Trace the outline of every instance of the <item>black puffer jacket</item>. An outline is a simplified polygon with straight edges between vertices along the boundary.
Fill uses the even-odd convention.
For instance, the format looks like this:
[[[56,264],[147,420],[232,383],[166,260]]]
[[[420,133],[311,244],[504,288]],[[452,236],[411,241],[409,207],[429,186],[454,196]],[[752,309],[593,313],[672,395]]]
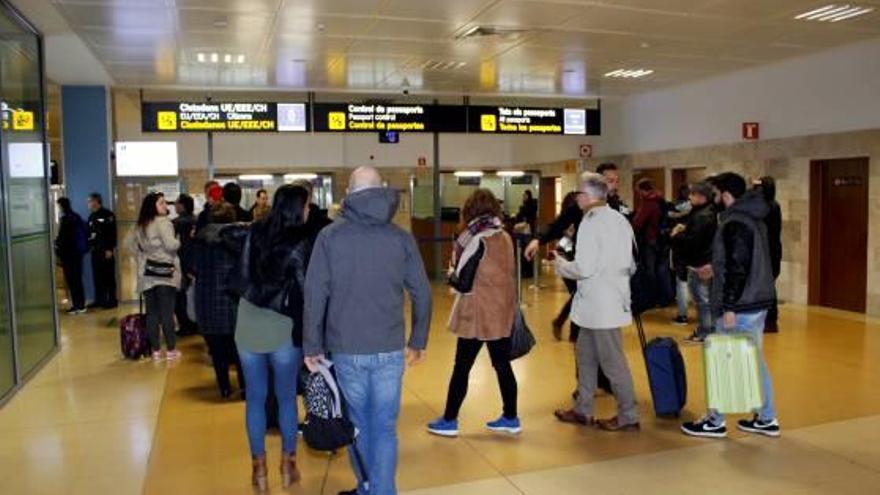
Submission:
[[[712,262],[713,243],[717,226],[717,215],[713,206],[709,203],[693,208],[684,221],[686,228],[683,232],[671,238],[672,247],[677,258],[685,267],[700,267]]]
[[[292,333],[294,346],[302,347],[303,311],[303,288],[305,284],[305,277],[313,243],[306,229],[298,229],[290,232],[285,241],[271,248],[272,253],[266,266],[258,266],[256,252],[252,247],[253,228],[259,228],[259,224],[255,224],[251,229],[224,229],[224,235],[229,243],[241,243],[241,253],[237,267],[228,285],[241,297],[257,306],[275,311],[291,318],[295,324]]]

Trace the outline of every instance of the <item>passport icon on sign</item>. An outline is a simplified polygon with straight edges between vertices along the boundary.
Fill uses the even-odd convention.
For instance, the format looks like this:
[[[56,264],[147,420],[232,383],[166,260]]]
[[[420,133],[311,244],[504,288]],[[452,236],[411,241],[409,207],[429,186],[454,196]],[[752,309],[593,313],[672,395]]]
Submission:
[[[328,126],[330,130],[346,130],[346,112],[330,112],[328,115]]]
[[[497,128],[496,116],[491,114],[482,114],[481,117],[481,131],[488,132],[495,132]]]
[[[177,114],[172,111],[161,111],[157,113],[157,125],[159,130],[177,130]]]

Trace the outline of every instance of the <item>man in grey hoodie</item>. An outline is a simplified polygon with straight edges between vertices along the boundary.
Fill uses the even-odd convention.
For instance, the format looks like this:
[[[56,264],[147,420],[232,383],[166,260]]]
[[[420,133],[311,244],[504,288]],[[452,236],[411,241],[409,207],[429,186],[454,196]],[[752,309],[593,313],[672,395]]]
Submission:
[[[360,167],[352,173],[340,219],[322,231],[316,241],[309,265],[305,286],[304,351],[306,365],[314,372],[326,353],[331,353],[340,387],[346,399],[350,418],[359,431],[355,445],[364,460],[366,474],[353,462],[359,487],[348,494],[393,495],[397,493],[395,479],[398,453],[397,424],[400,409],[402,378],[405,366],[415,365],[424,359],[431,318],[431,290],[417,245],[410,234],[391,223],[399,202],[399,193],[384,186],[380,174],[371,167]],[[404,289],[408,292],[412,306],[412,330],[407,343],[405,334],[404,309]]]

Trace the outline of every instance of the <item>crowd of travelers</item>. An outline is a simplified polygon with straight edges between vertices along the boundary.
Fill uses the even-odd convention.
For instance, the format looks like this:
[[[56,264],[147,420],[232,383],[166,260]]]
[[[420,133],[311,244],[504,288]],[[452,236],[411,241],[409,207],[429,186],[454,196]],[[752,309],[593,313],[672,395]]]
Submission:
[[[340,215],[333,221],[314,203],[312,185],[307,181],[281,186],[272,198],[262,189],[249,211],[240,206],[242,191],[236,184],[205,184],[205,209],[195,216],[192,197],[182,194],[175,202],[176,217],[172,222],[164,194],[151,192],[143,200],[135,229],[124,240],[124,247],[137,261],[137,288],[145,303],[146,327],[153,360],[178,360],[177,336],[200,333],[209,349],[221,398],[233,396],[229,367],[236,367],[239,396],[245,400],[245,425],[253,464],[252,483],[263,491],[268,485],[265,438],[270,423],[277,421],[282,441],[280,475],[285,488],[301,479],[296,459],[298,418],[297,391],[300,376],[332,360],[349,418],[358,431],[353,447],[364,461],[352,464],[359,485],[347,494],[395,495],[398,457],[397,427],[404,370],[425,360],[432,313],[432,292],[415,238],[392,222],[400,197],[372,167],[360,167],[352,173]],[[675,203],[668,203],[649,178],[637,181],[638,207],[633,211],[619,195],[620,175],[613,163],[580,175],[577,188],[565,197],[558,218],[542,229],[537,226],[537,201],[528,194],[516,219],[528,224],[533,238],[524,248],[524,257],[533,260],[544,246],[556,245],[549,255],[571,297],[551,324],[553,337],[561,341],[567,319],[576,358],[577,387],[571,405],[554,411],[558,421],[608,431],[639,431],[640,421],[633,379],[624,349],[621,329],[633,322],[631,278],[640,271],[653,307],[679,302],[675,323],[688,324],[688,298],[696,306],[696,327],[685,341],[697,345],[713,332],[738,332],[750,335],[761,347],[763,333],[778,330],[774,282],[781,264],[781,217],[772,177],[763,177],[748,187],[744,177],[727,172],[682,188]],[[512,333],[518,313],[514,240],[504,227],[503,206],[489,189],[476,189],[463,205],[447,279],[456,297],[447,327],[458,338],[443,415],[426,425],[429,433],[446,437],[459,436],[458,414],[468,391],[469,374],[482,347],[486,346],[497,377],[503,408],[501,416],[485,425],[491,431],[517,436],[523,429],[517,410],[518,385],[511,363]],[[115,271],[116,228],[114,214],[103,207],[100,195],[90,195],[88,224],[73,211],[67,197],[57,201],[63,215],[56,246],[71,298],[71,314],[85,311],[81,258],[91,251],[97,306],[116,306]],[[780,433],[767,364],[760,356],[763,404],[751,419],[738,421],[739,430],[774,437]],[[717,438],[727,435],[724,415],[711,409],[704,417],[680,426],[686,435]],[[600,387],[615,397],[617,414],[606,419],[594,416],[594,397]],[[411,304],[410,335],[404,318],[405,292]],[[271,419],[270,401],[278,417]]]

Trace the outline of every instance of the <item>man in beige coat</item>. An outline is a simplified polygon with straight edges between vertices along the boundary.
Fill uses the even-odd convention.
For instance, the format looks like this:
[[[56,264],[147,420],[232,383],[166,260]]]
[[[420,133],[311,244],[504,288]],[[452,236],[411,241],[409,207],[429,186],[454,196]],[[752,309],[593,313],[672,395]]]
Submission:
[[[607,205],[608,186],[601,175],[588,172],[580,176],[578,204],[586,212],[578,231],[575,261],[557,259],[556,266],[559,276],[577,281],[577,291],[574,297],[571,318],[582,329],[576,345],[578,373],[578,397],[573,409],[556,411],[555,415],[560,421],[595,426],[607,431],[639,430],[638,410],[632,378],[623,349],[621,327],[629,325],[632,320],[629,280],[636,268],[632,253],[634,238],[633,230],[625,217]],[[608,377],[618,404],[618,415],[608,420],[594,420],[593,415],[593,399],[597,384],[597,374],[600,365]]]

